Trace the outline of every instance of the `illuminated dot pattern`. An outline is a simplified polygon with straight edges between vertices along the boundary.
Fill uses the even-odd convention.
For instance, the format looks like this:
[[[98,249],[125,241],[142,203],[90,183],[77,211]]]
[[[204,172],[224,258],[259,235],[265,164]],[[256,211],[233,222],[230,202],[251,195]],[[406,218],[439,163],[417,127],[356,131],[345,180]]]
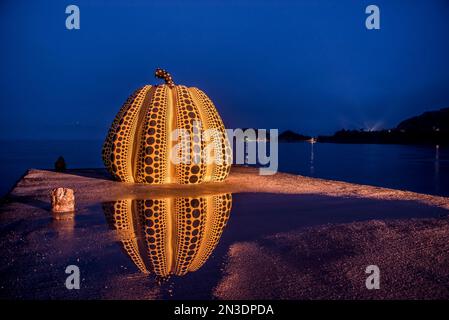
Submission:
[[[180,149],[179,156],[181,160],[180,164],[176,166],[176,170],[178,181],[182,184],[194,184],[203,182],[206,169],[206,163],[202,158],[202,151],[204,148],[204,142],[202,139],[203,128],[198,127],[203,124],[198,107],[194,104],[193,99],[187,87],[183,86],[178,86],[174,89],[176,90],[177,112],[177,124],[181,135],[184,133],[188,133],[188,137],[181,137],[180,142],[183,143],[183,148]],[[190,145],[190,152],[182,152],[182,150],[186,150]]]
[[[110,129],[103,147],[103,160],[106,167],[116,180],[127,182],[132,182],[154,184],[161,184],[171,182],[183,184],[194,184],[210,181],[223,181],[229,174],[232,156],[224,126],[218,113],[210,99],[201,90],[178,85],[171,86],[164,84],[156,86],[146,86],[134,93],[127,101],[117,115]],[[208,163],[207,140],[204,133],[208,128],[217,130],[211,139],[212,154],[215,160]],[[170,157],[172,150],[178,146],[179,163],[172,163]],[[177,128],[180,135],[177,141],[171,141],[171,132]]]
[[[184,275],[190,271],[198,270],[207,260],[218,243],[229,217],[232,204],[232,198],[231,193],[211,196],[136,200],[125,200],[119,201],[107,208],[112,208],[112,214],[105,209],[106,219],[112,219],[111,225],[118,230],[133,231],[127,240],[122,241],[123,247],[132,260],[142,272],[154,272],[157,276],[166,277],[172,275]],[[141,238],[145,241],[136,241],[136,238]]]
[[[152,86],[145,86],[136,96],[132,101],[130,106],[124,113],[118,122],[116,129],[112,131],[106,139],[112,141],[109,157],[110,160],[108,169],[114,177],[121,181],[128,182],[134,182],[133,173],[133,168],[132,164],[133,160],[133,151],[136,130],[140,124],[138,123],[139,113],[144,100],[151,87]],[[109,155],[104,153],[103,153],[103,159]]]
[[[157,78],[164,79],[165,83],[171,88],[172,88],[176,85],[175,84],[171,76],[166,70],[159,68],[157,68],[155,72],[155,75]]]
[[[177,233],[176,237],[177,241],[176,264],[175,266],[176,274],[181,275],[186,274],[191,263],[195,255],[198,251],[200,240],[204,233],[205,222],[207,213],[206,206],[206,198],[177,198],[175,203],[176,211],[183,214],[176,214]]]
[[[138,158],[136,163],[137,169],[135,181],[140,183],[159,184],[164,183],[167,176],[168,149],[167,114],[167,101],[168,87],[164,85],[156,87],[154,93],[149,101],[149,105],[146,109],[143,121],[142,131],[139,135],[140,139],[140,148],[137,155]]]
[[[112,151],[113,143],[113,139],[118,129],[119,124],[124,116],[128,111],[134,101],[139,93],[144,89],[140,88],[134,92],[127,100],[119,111],[114,120],[109,130],[105,141],[103,145],[102,155],[103,157],[103,161],[107,169],[112,169],[113,159]]]
[[[142,206],[142,210],[139,215],[141,218],[141,225],[144,231],[147,253],[151,267],[155,274],[163,277],[168,276],[170,271],[167,264],[167,255],[169,254],[167,251],[167,221],[170,217],[170,214],[167,210],[167,206],[169,205],[165,199],[153,199],[155,200],[148,199],[149,200],[138,201]]]
[[[109,203],[103,204],[103,211],[110,227],[121,232],[122,236],[121,242],[124,250],[128,255],[139,270],[144,273],[149,273],[141,256],[139,253],[138,245],[135,232],[133,226],[132,216],[128,214],[131,210],[132,203],[131,200],[120,200],[113,203]]]
[[[214,105],[204,92],[196,88],[190,88],[190,90],[195,97],[199,100],[204,109],[208,129],[216,129],[211,131],[212,135],[210,138],[214,145],[213,152],[214,160],[216,165],[214,167],[212,172],[211,181],[223,181],[228,176],[232,161],[232,152],[224,125]]]
[[[213,212],[220,212],[221,214],[206,215],[206,225],[211,227],[205,228],[203,239],[199,248],[199,250],[192,262],[189,268],[190,271],[196,271],[205,263],[217,245],[220,238],[229,218],[232,205],[232,197],[230,193],[208,198],[207,206],[213,208]]]

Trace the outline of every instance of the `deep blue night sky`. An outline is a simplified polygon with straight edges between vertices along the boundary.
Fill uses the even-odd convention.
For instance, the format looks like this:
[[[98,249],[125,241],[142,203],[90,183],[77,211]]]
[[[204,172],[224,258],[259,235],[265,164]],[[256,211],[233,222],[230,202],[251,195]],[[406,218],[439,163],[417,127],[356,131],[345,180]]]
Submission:
[[[1,112],[0,139],[25,138],[102,139],[115,114],[131,92],[142,84],[159,82],[153,76],[155,67],[163,67],[172,73],[175,82],[203,89],[215,102],[227,127],[289,128],[305,134],[331,133],[340,128],[392,127],[406,117],[449,106],[449,0],[416,1],[412,0],[330,1],[319,0],[283,2],[273,1],[205,1],[201,2],[141,1],[17,1],[2,1],[0,5],[1,62],[0,89]],[[381,30],[366,30],[365,25],[365,7],[370,4],[379,5],[381,12]],[[65,29],[65,7],[70,4],[79,5],[81,12],[81,30]]]

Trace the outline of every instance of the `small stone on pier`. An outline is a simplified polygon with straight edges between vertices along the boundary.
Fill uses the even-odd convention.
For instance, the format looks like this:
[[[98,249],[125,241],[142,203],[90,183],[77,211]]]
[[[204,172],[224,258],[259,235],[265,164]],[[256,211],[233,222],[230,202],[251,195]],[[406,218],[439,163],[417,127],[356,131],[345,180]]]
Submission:
[[[51,194],[51,199],[52,211],[60,213],[67,212],[75,212],[75,198],[73,189],[59,187],[59,188],[52,189]]]

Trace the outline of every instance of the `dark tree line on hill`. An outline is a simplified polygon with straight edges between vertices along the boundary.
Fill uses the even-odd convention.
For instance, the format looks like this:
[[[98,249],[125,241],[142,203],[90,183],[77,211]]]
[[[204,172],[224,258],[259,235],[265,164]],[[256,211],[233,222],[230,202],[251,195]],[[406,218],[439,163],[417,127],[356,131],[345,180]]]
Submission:
[[[352,130],[344,130],[337,131],[333,136],[319,136],[317,141],[324,142],[347,143],[380,143],[403,144],[449,144],[449,108],[445,108],[437,111],[426,112],[421,115],[410,118],[403,121],[395,128],[384,130],[374,131]]]

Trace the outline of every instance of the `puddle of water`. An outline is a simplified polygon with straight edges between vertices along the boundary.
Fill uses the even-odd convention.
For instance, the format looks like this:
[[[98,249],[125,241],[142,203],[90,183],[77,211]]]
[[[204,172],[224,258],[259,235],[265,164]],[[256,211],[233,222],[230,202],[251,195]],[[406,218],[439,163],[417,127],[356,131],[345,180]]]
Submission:
[[[232,197],[230,193],[200,197],[180,197],[137,200],[121,200],[111,203],[103,203],[103,209],[108,225],[118,233],[123,250],[141,273],[153,276],[159,285],[164,285],[166,295],[172,296],[173,277],[182,277],[189,273],[199,270],[207,260],[217,245],[228,220],[232,204]]]
[[[137,200],[124,199],[81,208],[73,219],[53,220],[44,209],[32,219],[20,222],[15,228],[16,238],[12,238],[2,260],[7,261],[0,277],[4,283],[1,296],[10,296],[26,298],[71,298],[194,299],[213,299],[213,291],[222,278],[229,247],[238,242],[263,241],[265,237],[319,225],[379,219],[395,219],[437,217],[447,212],[443,209],[402,201],[388,201],[336,198],[313,195],[280,195],[260,194],[222,194],[191,197],[152,198]],[[79,266],[82,280],[80,290],[67,290],[64,284],[67,276],[64,272],[66,266],[72,264]]]

